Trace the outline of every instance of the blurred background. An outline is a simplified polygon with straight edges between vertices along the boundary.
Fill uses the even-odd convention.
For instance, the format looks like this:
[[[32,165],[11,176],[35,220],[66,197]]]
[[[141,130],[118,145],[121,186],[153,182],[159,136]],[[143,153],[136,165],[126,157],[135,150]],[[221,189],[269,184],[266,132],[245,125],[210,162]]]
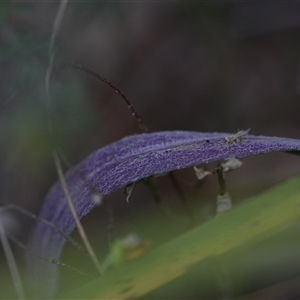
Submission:
[[[0,205],[14,203],[37,213],[49,188],[57,179],[52,157],[53,148],[58,145],[71,163],[75,165],[96,149],[128,135],[140,132],[137,123],[119,96],[110,88],[93,77],[78,71],[62,68],[63,63],[78,63],[111,81],[130,99],[151,131],[181,130],[235,132],[239,129],[251,128],[251,134],[273,135],[300,138],[299,116],[300,104],[300,3],[280,1],[272,2],[150,2],[146,1],[128,2],[119,1],[69,2],[55,44],[54,68],[50,81],[51,102],[47,104],[45,85],[45,75],[49,60],[49,44],[52,29],[59,2],[1,1],[0,6],[0,64],[1,68],[0,95]],[[236,203],[299,172],[300,164],[296,157],[279,153],[244,159],[244,167],[228,176],[228,188]],[[147,188],[138,186],[129,204],[125,203],[124,191],[118,191],[109,198],[116,216],[116,231],[135,230],[128,220],[137,215],[143,215],[156,208],[150,192]],[[191,169],[175,173],[186,194],[197,198],[201,193],[203,202],[191,200],[190,206],[199,205],[203,208],[200,219],[206,220],[212,216],[213,203],[218,187],[214,179],[209,180],[200,192],[195,187],[197,181]],[[84,222],[99,234],[100,251],[107,252],[106,231],[108,217],[106,211],[100,207]],[[20,240],[26,241],[32,224],[25,216],[12,214],[14,223],[8,225],[7,230],[13,230]],[[174,204],[174,191],[167,177],[157,183],[164,201],[180,213],[182,209],[179,202]],[[183,230],[182,225],[171,223],[171,234],[177,234]],[[50,114],[53,121],[53,137],[49,132],[47,120]]]

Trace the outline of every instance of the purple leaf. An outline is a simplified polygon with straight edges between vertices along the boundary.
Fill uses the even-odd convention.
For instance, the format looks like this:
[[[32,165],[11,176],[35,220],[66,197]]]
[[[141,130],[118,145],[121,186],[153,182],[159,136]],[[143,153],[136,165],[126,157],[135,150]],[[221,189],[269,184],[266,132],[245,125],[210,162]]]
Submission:
[[[250,155],[281,151],[300,152],[300,140],[295,139],[249,135],[244,131],[240,137],[226,133],[208,133],[177,131],[172,132],[159,132],[147,134],[140,134],[129,136],[96,151],[75,167],[68,172],[65,176],[76,209],[80,218],[86,215],[93,207],[91,185],[99,190],[103,195],[107,195],[120,188],[144,178],[174,170],[190,167],[200,164],[223,160],[232,157],[242,158]],[[68,207],[61,185],[58,181],[48,193],[39,216],[53,223],[68,235],[74,230],[75,224]],[[64,238],[52,229],[41,223],[37,223],[28,247],[41,255],[58,259],[60,255],[65,242]],[[57,266],[31,256],[29,262],[30,278],[33,280],[37,295],[45,297],[53,295],[55,291],[57,272]]]

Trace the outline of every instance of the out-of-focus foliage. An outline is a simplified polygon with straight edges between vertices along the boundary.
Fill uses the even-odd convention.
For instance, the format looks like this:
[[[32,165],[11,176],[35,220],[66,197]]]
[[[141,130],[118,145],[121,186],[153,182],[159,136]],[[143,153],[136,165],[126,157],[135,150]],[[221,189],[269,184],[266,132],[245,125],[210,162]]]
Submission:
[[[46,176],[47,171],[52,164],[52,152],[55,147],[59,147],[66,152],[67,156],[72,158],[72,152],[76,153],[76,149],[84,146],[83,141],[88,139],[89,132],[96,116],[92,107],[85,99],[82,86],[76,77],[72,73],[67,76],[56,75],[56,67],[50,80],[50,89],[51,99],[49,103],[45,87],[45,77],[48,60],[48,50],[49,38],[38,40],[31,30],[17,31],[6,19],[17,17],[25,11],[21,10],[13,11],[5,1],[3,5],[6,15],[2,14],[2,43],[0,49],[0,61],[2,73],[1,86],[1,114],[0,125],[1,153],[1,174],[9,173],[5,180],[1,180],[2,189],[2,203],[9,201],[5,196],[5,189],[9,197],[14,197],[9,190],[13,183],[16,174],[25,173],[27,178],[42,178],[42,174],[45,174],[45,182],[52,178]],[[60,48],[56,46],[57,57],[56,61],[59,65],[60,57]],[[23,178],[19,178],[15,184],[22,185]],[[31,201],[26,197],[22,199],[23,204]],[[48,124],[51,118],[52,124],[51,131]]]
[[[30,9],[26,4],[16,6],[8,1],[2,1],[0,9],[0,66],[1,72],[0,99],[0,205],[11,203],[36,210],[42,201],[45,192],[56,177],[53,165],[52,151],[57,147],[61,149],[72,163],[78,154],[78,149],[85,148],[84,141],[89,142],[89,133],[95,120],[95,110],[85,98],[82,84],[73,72],[64,77],[56,66],[50,81],[51,104],[47,104],[47,96],[45,88],[45,77],[48,60],[49,37],[38,38],[28,26],[23,26],[18,21],[20,17],[30,13]],[[29,219],[19,214],[15,216],[12,212],[13,225],[7,226],[6,230],[12,230],[19,239],[25,242],[29,234]],[[60,63],[61,49],[57,43],[55,47],[56,53],[56,63]],[[8,277],[6,269],[1,267],[1,278]],[[53,130],[52,136],[49,128],[49,118],[52,118]],[[6,264],[5,259],[2,264],[3,257],[1,254],[1,266]],[[97,113],[97,119],[102,118]],[[24,257],[24,252],[19,253]]]
[[[52,101],[48,110],[45,91],[45,74],[49,59],[48,46],[58,5],[57,1],[0,1],[0,65],[1,71],[0,96],[0,204],[15,203],[37,209],[53,182],[57,180],[51,155],[54,145],[62,148],[69,160],[75,164],[97,148],[124,136],[138,131],[137,126],[118,96],[111,90],[94,79],[81,74],[80,80],[75,72],[58,69],[59,63],[80,63],[112,81],[128,96],[152,130],[234,131],[251,127],[253,134],[299,137],[299,48],[299,3],[283,1],[264,3],[260,1],[221,3],[155,2],[151,1],[125,2],[104,1],[84,2],[69,1],[55,45],[56,55],[50,89]],[[228,177],[228,186],[235,202],[240,202],[248,194],[253,195],[258,191],[298,172],[300,166],[289,156],[280,154],[246,160],[244,168]],[[137,186],[129,204],[125,203],[122,192],[115,194],[109,200],[115,213],[116,230],[124,230],[129,219],[136,215],[147,215],[151,200],[151,194]],[[93,233],[92,238],[104,248],[108,248],[106,237],[107,217],[101,208],[86,221]],[[168,181],[161,179],[159,189],[163,199],[176,206],[172,187]],[[213,206],[215,186],[209,183],[204,186],[202,207]],[[20,226],[16,231],[18,238],[25,239],[28,235],[27,220],[18,215],[15,219]],[[183,189],[191,191],[191,177],[185,173],[177,174]],[[50,112],[53,118],[54,135],[50,139],[47,117]],[[1,267],[1,278],[8,278],[5,260]],[[200,213],[205,221],[211,217],[204,208]],[[172,228],[181,227],[176,223]]]

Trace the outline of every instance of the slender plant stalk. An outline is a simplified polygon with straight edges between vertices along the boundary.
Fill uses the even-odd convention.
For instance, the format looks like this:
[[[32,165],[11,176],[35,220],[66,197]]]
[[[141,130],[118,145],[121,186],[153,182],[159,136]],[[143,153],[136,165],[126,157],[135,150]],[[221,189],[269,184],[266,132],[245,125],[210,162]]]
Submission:
[[[45,76],[45,87],[47,99],[48,123],[48,129],[50,133],[51,135],[52,133],[52,120],[50,114],[50,104],[51,100],[50,87],[50,78],[52,73],[55,55],[54,45],[57,34],[61,26],[61,24],[68,2],[68,0],[61,0],[56,14],[52,30],[51,35],[49,46],[49,60],[48,65]]]
[[[18,299],[21,300],[25,299],[25,295],[23,286],[20,275],[13,253],[6,236],[5,231],[0,221],[0,238],[1,242],[8,265],[11,275],[12,279]]]
[[[48,93],[49,89],[50,77],[52,72],[54,59],[55,54],[54,47],[54,43],[58,32],[61,26],[61,24],[68,2],[68,0],[61,0],[57,11],[52,30],[51,35],[49,46],[49,60],[48,67],[46,72],[45,83],[46,90]]]
[[[95,266],[100,274],[104,274],[101,266],[89,241],[84,229],[81,223],[73,202],[66,182],[64,177],[59,159],[59,158],[56,151],[53,151],[53,156],[58,175],[60,181],[66,198],[68,204],[72,215],[74,219],[78,230],[84,244]]]
[[[219,167],[215,169],[215,174],[216,172],[218,176],[219,186],[220,186],[219,193],[220,195],[224,195],[226,192],[226,183],[223,172],[222,168]]]
[[[48,226],[65,238],[67,241],[79,250],[83,252],[87,253],[86,248],[84,247],[68,235],[65,233],[59,228],[52,223],[44,219],[37,216],[31,212],[30,212],[24,208],[17,206],[13,204],[9,204],[2,207],[0,207],[0,211],[13,210],[17,211],[35,220]]]
[[[91,276],[87,274],[67,264],[57,260],[49,257],[43,256],[33,251],[21,242],[14,237],[10,235],[7,235],[8,239],[17,245],[19,247],[29,253],[39,258],[48,262],[65,268],[80,275],[87,276]]]
[[[72,215],[75,221],[78,230],[84,244],[93,262],[100,274],[102,274],[102,269],[98,260],[88,239],[84,229],[80,221],[72,200],[70,194],[69,190],[64,177],[59,159],[56,151],[54,150],[53,154],[54,160],[59,178],[67,201]],[[45,81],[45,86],[47,97],[47,102],[48,110],[50,113],[50,103],[51,99],[50,88],[50,79],[53,67],[54,57],[55,57],[54,44],[57,34],[61,26],[61,23],[67,6],[68,0],[61,0],[59,5],[53,26],[52,31],[49,47],[49,60],[48,67],[46,72]],[[51,136],[52,134],[52,121],[50,115],[48,115],[48,128]]]

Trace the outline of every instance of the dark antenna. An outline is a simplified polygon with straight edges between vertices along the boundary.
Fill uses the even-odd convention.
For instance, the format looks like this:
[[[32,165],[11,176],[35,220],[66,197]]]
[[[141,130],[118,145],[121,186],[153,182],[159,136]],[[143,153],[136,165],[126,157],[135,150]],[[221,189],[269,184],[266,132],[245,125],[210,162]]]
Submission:
[[[85,72],[90,75],[91,75],[100,80],[112,88],[115,92],[119,94],[125,102],[128,108],[131,112],[133,117],[135,117],[142,132],[146,133],[149,131],[147,126],[144,122],[139,114],[138,114],[130,100],[126,97],[124,93],[113,84],[103,77],[96,73],[84,67],[79,64],[71,65],[73,64],[63,64],[62,66],[65,68],[69,68]]]
[[[149,132],[147,125],[144,122],[140,116],[135,109],[132,103],[131,102],[122,91],[113,84],[103,77],[96,73],[84,67],[79,64],[63,64],[62,67],[64,68],[68,68],[77,70],[82,71],[98,79],[106,84],[111,87],[114,91],[120,95],[125,102],[128,108],[131,112],[133,117],[137,120],[139,126],[143,133],[145,133]],[[169,176],[174,187],[179,196],[181,202],[187,211],[187,201],[182,190],[175,177],[172,173],[172,171],[169,175]],[[190,212],[188,215],[191,216]]]

